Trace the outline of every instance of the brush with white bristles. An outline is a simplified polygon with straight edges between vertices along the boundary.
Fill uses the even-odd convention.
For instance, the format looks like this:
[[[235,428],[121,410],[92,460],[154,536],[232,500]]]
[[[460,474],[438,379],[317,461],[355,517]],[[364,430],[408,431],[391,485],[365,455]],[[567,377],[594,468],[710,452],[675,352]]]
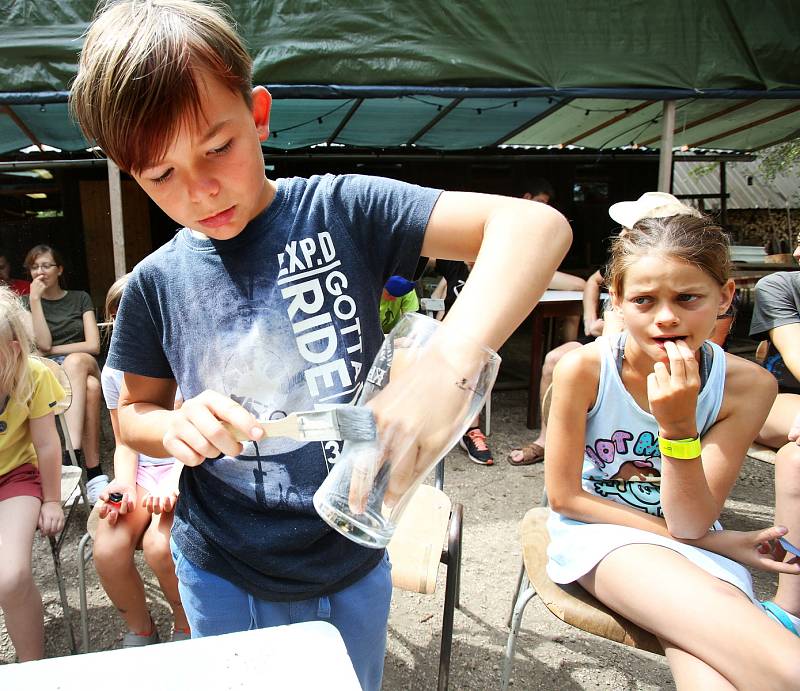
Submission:
[[[375,421],[372,412],[369,408],[344,405],[324,410],[295,412],[283,418],[259,423],[266,437],[287,437],[302,441],[353,440],[356,441],[373,441],[377,435]],[[251,437],[227,423],[222,424],[239,441],[248,441]]]

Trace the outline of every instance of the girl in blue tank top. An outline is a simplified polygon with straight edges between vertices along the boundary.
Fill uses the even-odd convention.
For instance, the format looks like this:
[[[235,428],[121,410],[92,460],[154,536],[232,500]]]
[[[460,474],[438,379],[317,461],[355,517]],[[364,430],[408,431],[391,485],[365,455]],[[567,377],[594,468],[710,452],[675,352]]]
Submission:
[[[800,564],[785,559],[775,543],[787,530],[779,526],[753,532],[723,531],[717,519],[739,473],[746,451],[767,415],[776,394],[774,380],[761,368],[707,343],[718,316],[726,313],[734,294],[727,240],[721,228],[670,195],[649,192],[637,201],[612,206],[612,216],[627,229],[613,244],[607,279],[615,310],[624,318],[626,330],[619,338],[602,339],[569,353],[555,369],[545,468],[547,492],[553,512],[548,522],[550,538],[548,573],[558,583],[577,581],[610,608],[659,637],[678,688],[795,688],[800,678],[800,639],[766,613],[753,594],[751,578],[742,564],[773,572],[800,574]]]

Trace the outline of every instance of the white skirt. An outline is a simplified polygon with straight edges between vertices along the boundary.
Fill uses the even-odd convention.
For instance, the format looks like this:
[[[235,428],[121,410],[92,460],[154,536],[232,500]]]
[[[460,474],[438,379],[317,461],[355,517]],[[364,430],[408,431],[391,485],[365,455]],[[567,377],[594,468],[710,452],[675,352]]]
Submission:
[[[737,562],[707,550],[687,545],[643,530],[611,524],[598,524],[584,523],[563,517],[551,511],[547,523],[550,539],[548,550],[547,573],[551,580],[560,584],[573,582],[593,569],[604,557],[617,548],[631,544],[650,544],[663,546],[679,553],[708,573],[737,587],[755,603],[759,604],[753,592],[752,578],[746,568]]]

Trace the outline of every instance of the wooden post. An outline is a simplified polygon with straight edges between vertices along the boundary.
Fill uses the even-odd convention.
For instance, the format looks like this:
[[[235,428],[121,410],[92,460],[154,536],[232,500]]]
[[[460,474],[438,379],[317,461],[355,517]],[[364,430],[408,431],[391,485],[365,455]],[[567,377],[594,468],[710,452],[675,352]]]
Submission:
[[[674,137],[675,121],[675,101],[664,101],[663,107],[662,128],[659,162],[658,191],[671,193],[672,181],[672,167],[673,163],[672,150]]]
[[[727,227],[727,190],[726,167],[725,161],[720,161],[719,167],[720,189],[720,221],[723,227]]]
[[[113,249],[115,278],[118,279],[125,274],[127,270],[125,252],[125,244],[122,199],[120,170],[111,159],[107,159],[111,225]]]

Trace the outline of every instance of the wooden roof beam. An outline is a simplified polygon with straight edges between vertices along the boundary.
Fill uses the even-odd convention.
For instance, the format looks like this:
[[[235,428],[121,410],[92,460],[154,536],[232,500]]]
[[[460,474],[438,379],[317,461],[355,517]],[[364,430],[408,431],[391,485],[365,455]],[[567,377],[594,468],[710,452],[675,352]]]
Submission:
[[[555,104],[538,114],[491,144],[490,147],[496,147],[501,145],[528,129],[538,122],[548,117],[560,109],[573,100],[573,98],[565,98],[561,100],[555,100]]]
[[[651,100],[643,102],[636,106],[627,110],[604,122],[578,135],[563,143],[564,146],[570,145],[576,142],[586,138],[605,128],[634,114],[655,103],[656,101]]]
[[[424,126],[406,142],[406,145],[410,145],[414,144],[436,125],[463,101],[463,98],[455,98],[446,106],[442,107],[435,117]]]
[[[333,143],[345,127],[362,104],[365,99],[360,98],[355,100],[355,101],[344,117],[339,123],[328,138],[325,144],[329,145]]]
[[[34,145],[38,147],[40,151],[44,151],[43,145],[32,131],[28,127],[10,106],[4,105],[0,105],[0,112],[1,112],[9,116],[16,125]]]
[[[734,104],[724,109],[699,119],[680,127],[676,127],[673,133],[675,135],[686,130],[690,129],[736,111],[757,102],[756,99],[751,99]],[[638,143],[642,146],[646,146],[660,140],[662,136],[657,136]]]
[[[800,105],[795,105],[773,114],[764,117],[752,122],[712,136],[688,145],[691,148],[698,147],[710,142],[722,139],[726,137],[758,126],[767,123],[798,111],[800,111]]]

